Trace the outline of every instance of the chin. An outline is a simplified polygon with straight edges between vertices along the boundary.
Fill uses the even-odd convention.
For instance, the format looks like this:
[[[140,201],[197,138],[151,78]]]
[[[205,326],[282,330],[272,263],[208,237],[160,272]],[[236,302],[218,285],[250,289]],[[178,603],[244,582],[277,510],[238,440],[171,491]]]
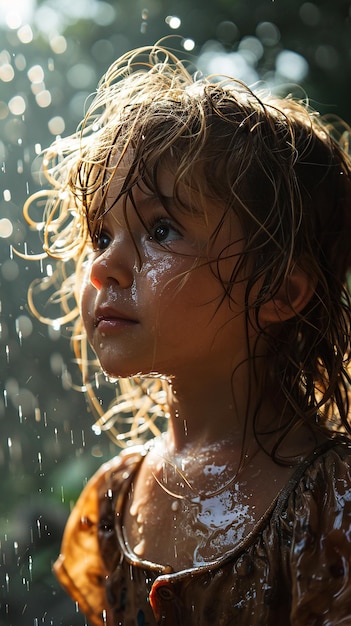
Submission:
[[[102,368],[105,376],[109,382],[115,382],[121,379],[129,378],[133,378],[142,376],[142,373],[130,369],[126,369],[120,368],[117,372],[115,368],[111,369]]]
[[[101,365],[104,374],[109,381],[115,382],[119,379],[127,378],[150,377],[158,377],[161,375],[153,371],[152,373],[150,370],[142,370],[134,368],[122,367],[118,367],[106,368]]]
[[[116,368],[106,369],[102,368],[105,376],[109,382],[114,383],[120,379],[137,378],[161,378],[167,380],[171,380],[173,377],[165,373],[149,368],[151,369],[140,370],[119,368],[117,373]]]

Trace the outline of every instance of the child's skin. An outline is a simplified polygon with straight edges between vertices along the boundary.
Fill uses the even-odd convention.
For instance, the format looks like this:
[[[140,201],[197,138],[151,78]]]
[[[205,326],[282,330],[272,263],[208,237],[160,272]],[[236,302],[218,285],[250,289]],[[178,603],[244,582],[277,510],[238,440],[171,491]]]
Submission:
[[[171,565],[176,571],[220,556],[250,532],[289,478],[292,469],[279,466],[258,447],[249,423],[246,438],[245,462],[240,472],[244,429],[243,416],[247,414],[249,367],[245,329],[244,299],[245,277],[235,285],[231,300],[223,297],[223,289],[212,270],[223,249],[228,255],[219,261],[221,278],[228,281],[236,259],[240,254],[242,237],[239,223],[232,212],[225,215],[215,240],[211,243],[211,236],[223,217],[224,209],[207,197],[206,216],[189,214],[179,215],[179,221],[172,220],[158,199],[143,185],[133,194],[139,216],[128,201],[124,211],[123,199],[114,204],[123,180],[123,167],[110,185],[105,216],[82,289],[81,311],[88,338],[105,372],[112,378],[154,374],[161,375],[169,380],[169,423],[167,433],[153,445],[134,482],[124,525],[129,544],[138,555],[151,561]],[[293,306],[303,307],[313,291],[305,274],[297,271],[290,278],[295,300],[288,305],[284,295],[260,311],[260,323],[269,324],[294,314]],[[303,427],[294,441],[287,441],[283,451],[288,455],[307,453],[315,442]],[[261,424],[272,426],[276,421],[276,411],[268,396],[260,406]],[[174,178],[169,170],[161,173],[160,187],[168,203],[172,204]],[[250,394],[251,410],[258,404],[260,369],[266,367],[264,342],[262,342],[256,375],[257,394]],[[196,204],[196,193],[184,187],[184,198],[191,193],[191,201]],[[252,341],[257,341],[257,334],[251,326]]]

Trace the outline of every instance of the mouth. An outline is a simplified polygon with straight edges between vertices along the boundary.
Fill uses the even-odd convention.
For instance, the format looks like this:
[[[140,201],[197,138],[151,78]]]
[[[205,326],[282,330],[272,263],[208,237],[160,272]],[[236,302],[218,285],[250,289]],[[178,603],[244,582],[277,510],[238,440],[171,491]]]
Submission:
[[[103,332],[106,332],[110,330],[115,330],[121,328],[125,328],[137,324],[136,320],[122,313],[112,310],[97,311],[94,322],[95,328]]]

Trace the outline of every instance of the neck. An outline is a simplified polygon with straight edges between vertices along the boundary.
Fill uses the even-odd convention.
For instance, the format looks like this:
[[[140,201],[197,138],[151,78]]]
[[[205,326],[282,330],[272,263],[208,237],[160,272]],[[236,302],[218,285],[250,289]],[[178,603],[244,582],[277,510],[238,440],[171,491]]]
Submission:
[[[223,381],[207,381],[202,378],[193,377],[186,380],[175,379],[170,383],[168,393],[168,401],[170,416],[168,431],[168,440],[170,448],[176,453],[181,452],[188,448],[203,448],[219,442],[231,442],[231,445],[238,445],[241,450],[244,439],[253,439],[250,435],[253,417],[257,408],[257,399],[254,394],[250,394],[247,382],[248,378],[247,376]]]

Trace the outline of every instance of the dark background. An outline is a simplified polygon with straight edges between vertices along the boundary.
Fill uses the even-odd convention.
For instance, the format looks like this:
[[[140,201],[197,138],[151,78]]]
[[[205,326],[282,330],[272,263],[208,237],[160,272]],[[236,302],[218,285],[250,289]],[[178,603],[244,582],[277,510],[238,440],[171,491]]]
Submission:
[[[103,434],[99,436],[92,431],[93,418],[86,409],[84,395],[72,389],[72,383],[77,377],[65,329],[50,329],[33,319],[27,308],[27,289],[32,280],[48,273],[49,269],[38,262],[23,261],[11,255],[11,245],[22,251],[39,252],[38,234],[30,231],[22,219],[22,206],[28,195],[39,188],[37,154],[58,135],[73,132],[81,117],[86,99],[96,86],[98,79],[116,57],[131,48],[152,43],[165,36],[174,36],[170,43],[195,60],[204,71],[221,71],[231,73],[251,84],[259,82],[273,91],[283,85],[301,97],[309,96],[312,105],[323,113],[341,116],[351,123],[350,97],[351,61],[351,2],[343,0],[304,2],[297,0],[142,0],[58,0],[0,0],[0,374],[0,626],[83,625],[85,620],[59,588],[51,573],[51,565],[58,553],[63,526],[69,511],[87,479],[102,462],[118,452],[118,448]]]

